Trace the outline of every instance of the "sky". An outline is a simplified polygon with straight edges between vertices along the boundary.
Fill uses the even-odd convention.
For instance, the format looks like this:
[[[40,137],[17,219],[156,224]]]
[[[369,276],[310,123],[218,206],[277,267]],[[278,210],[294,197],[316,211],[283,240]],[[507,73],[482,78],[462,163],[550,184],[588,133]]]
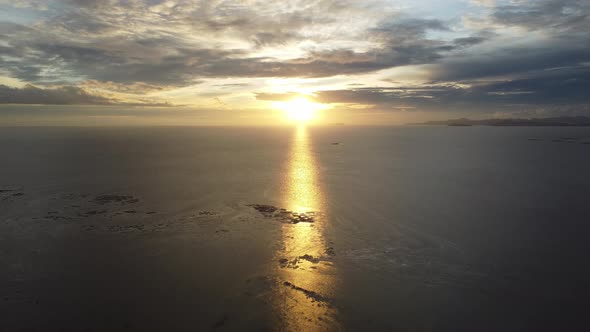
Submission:
[[[0,0],[0,125],[228,125],[279,124],[288,120],[281,105],[303,98],[318,109],[314,121],[321,124],[393,124],[450,118],[531,117],[590,115],[590,0],[376,0],[354,1],[340,0],[244,1],[154,0]]]

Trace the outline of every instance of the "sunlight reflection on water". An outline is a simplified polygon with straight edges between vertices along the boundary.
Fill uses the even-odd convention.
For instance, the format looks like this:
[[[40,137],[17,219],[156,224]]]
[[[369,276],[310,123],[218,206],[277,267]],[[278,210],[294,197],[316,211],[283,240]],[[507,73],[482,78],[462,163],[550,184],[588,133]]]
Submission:
[[[318,168],[312,152],[308,129],[303,125],[299,125],[296,129],[288,164],[288,178],[283,205],[290,211],[313,215],[314,223],[302,222],[294,224],[285,224],[282,231],[283,247],[279,254],[283,262],[279,272],[282,282],[277,298],[276,303],[284,318],[285,328],[292,330],[301,330],[334,329],[336,325],[335,320],[335,311],[331,299],[335,289],[334,267],[327,252],[327,245],[323,233],[325,216],[321,213],[324,209],[324,200],[322,187],[318,178]]]

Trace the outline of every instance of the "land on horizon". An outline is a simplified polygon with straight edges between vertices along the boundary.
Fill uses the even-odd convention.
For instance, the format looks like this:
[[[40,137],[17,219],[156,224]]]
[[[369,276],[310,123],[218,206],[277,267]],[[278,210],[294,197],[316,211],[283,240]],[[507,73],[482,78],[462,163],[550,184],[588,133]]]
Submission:
[[[437,120],[415,123],[410,123],[410,125],[436,125],[459,126],[557,126],[573,127],[578,126],[583,127],[590,126],[590,117],[584,116],[562,116],[560,117],[550,117],[528,118],[503,118],[479,119],[473,119],[463,118],[444,120]]]

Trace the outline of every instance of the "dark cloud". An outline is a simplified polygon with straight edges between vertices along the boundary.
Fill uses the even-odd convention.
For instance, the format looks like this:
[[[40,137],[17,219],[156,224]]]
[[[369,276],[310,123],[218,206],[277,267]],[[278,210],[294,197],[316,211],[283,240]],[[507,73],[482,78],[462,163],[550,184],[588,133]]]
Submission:
[[[493,40],[495,34],[488,32],[474,38],[459,38],[454,40],[456,45],[467,45],[476,47],[469,52],[463,52],[434,63],[430,68],[430,77],[436,84],[454,83],[471,88],[453,89],[433,95],[432,99],[449,108],[458,107],[477,109],[512,107],[516,105],[559,105],[560,109],[569,103],[580,109],[587,109],[586,105],[590,103],[590,96],[585,92],[590,83],[590,37],[587,33],[590,5],[588,1],[560,0],[542,0],[538,1],[514,2],[509,6],[500,6],[495,8],[492,17],[495,22],[510,26],[516,26],[530,30],[543,30],[543,38],[539,40],[533,35],[531,39],[508,44],[493,44],[494,48],[477,48],[477,44]]]
[[[493,15],[494,19],[498,22],[503,24],[521,26],[529,29],[536,30],[540,29],[544,30],[551,29],[570,32],[574,30],[582,32],[586,31],[590,22],[589,12],[590,8],[590,3],[586,0],[535,0],[537,1],[520,2],[510,5],[497,7]]]
[[[459,47],[466,47],[476,45],[481,43],[485,41],[487,38],[477,36],[479,37],[471,37],[457,38],[453,40],[454,44]]]
[[[590,103],[590,96],[587,92],[590,85],[590,67],[585,68],[578,68],[569,72],[558,71],[549,75],[541,77],[520,79],[497,82],[474,87],[471,91],[474,95],[470,98],[470,102],[475,103],[479,101],[501,103],[555,104],[565,104],[569,103],[578,104],[583,104]]]
[[[452,94],[457,95],[461,89],[455,86],[449,85],[443,86],[435,85],[429,86],[428,85],[419,87],[413,86],[392,88],[390,87],[372,87],[342,90],[334,90],[320,91],[316,93],[316,101],[323,103],[338,103],[355,104],[374,105],[381,109],[399,108],[401,106],[425,106],[440,103],[442,99]]]
[[[369,105],[380,110],[391,110],[414,109],[429,110],[452,109],[456,111],[484,111],[510,109],[517,105],[544,105],[546,109],[587,110],[590,103],[590,95],[586,92],[590,82],[590,67],[583,69],[578,68],[574,73],[555,72],[550,77],[507,80],[502,81],[447,83],[433,83],[416,86],[382,87],[369,87],[319,91],[313,96],[305,96],[319,103]],[[258,100],[277,101],[285,101],[301,95],[297,93],[260,93],[254,94]]]
[[[31,85],[27,85],[22,88],[12,88],[4,85],[0,85],[0,104],[35,104],[58,105],[115,105],[138,106],[173,106],[166,103],[135,103],[123,102],[103,96],[91,93],[81,88],[72,86],[67,86],[52,88],[41,88]]]
[[[387,87],[371,87],[340,90],[330,90],[318,91],[312,96],[305,95],[305,97],[315,102],[332,104],[336,103],[343,104],[374,105],[382,109],[399,108],[400,105],[419,104],[431,103],[431,99],[435,99],[434,103],[439,102],[444,95],[456,94],[460,88],[448,85],[450,86],[428,86],[418,87],[412,86],[395,88]],[[256,99],[270,101],[287,101],[303,95],[295,92],[288,92],[286,93],[255,93]]]
[[[482,79],[506,75],[519,75],[536,72],[563,69],[574,66],[581,66],[590,61],[590,49],[584,45],[571,45],[567,42],[555,40],[550,44],[541,46],[521,47],[507,47],[487,53],[458,57],[438,63],[433,69],[432,78],[438,81],[453,81],[469,79]]]
[[[16,33],[24,31],[33,31],[33,29],[27,27],[13,22],[8,22],[0,21],[0,38],[6,40],[10,38],[10,36]]]
[[[93,95],[80,88],[74,87],[62,87],[51,89],[44,89],[29,85],[22,88],[12,88],[4,85],[0,85],[0,103],[5,104],[51,104],[72,105],[76,104],[99,105],[104,105],[113,104],[110,99],[100,96]]]
[[[168,90],[171,87],[154,85],[144,83],[122,84],[109,81],[105,82],[94,80],[89,80],[81,83],[80,87],[84,88],[95,89],[100,89],[115,92],[129,94],[141,95],[152,92],[156,92]]]

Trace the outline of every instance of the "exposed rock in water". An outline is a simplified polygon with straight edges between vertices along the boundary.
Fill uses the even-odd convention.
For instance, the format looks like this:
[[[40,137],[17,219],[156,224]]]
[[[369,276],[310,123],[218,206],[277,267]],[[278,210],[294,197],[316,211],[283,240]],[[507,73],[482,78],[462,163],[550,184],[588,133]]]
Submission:
[[[278,210],[278,208],[273,206],[260,204],[251,204],[247,206],[249,206],[252,207],[259,212],[265,215],[266,216],[271,216],[275,213],[274,212]]]
[[[280,266],[284,268],[285,266],[286,268],[289,263],[289,260],[286,258],[282,258],[278,260]]]
[[[319,257],[315,257],[311,255],[307,254],[306,254],[302,256],[299,256],[299,260],[300,259],[306,260],[312,263],[316,264],[320,262],[320,258]]]
[[[301,292],[308,298],[314,301],[321,302],[322,302],[329,305],[331,301],[330,299],[318,293],[295,285],[287,281],[283,281],[283,285],[289,287],[294,290]]]
[[[318,215],[318,213],[314,211],[304,212],[296,212],[288,210],[283,208],[279,208],[274,206],[261,204],[251,204],[247,205],[253,208],[259,212],[267,218],[271,218],[284,223],[288,223],[295,224],[300,222],[304,222],[313,223]]]
[[[329,247],[325,249],[325,254],[329,256],[336,256],[336,255],[335,251],[333,247]]]

